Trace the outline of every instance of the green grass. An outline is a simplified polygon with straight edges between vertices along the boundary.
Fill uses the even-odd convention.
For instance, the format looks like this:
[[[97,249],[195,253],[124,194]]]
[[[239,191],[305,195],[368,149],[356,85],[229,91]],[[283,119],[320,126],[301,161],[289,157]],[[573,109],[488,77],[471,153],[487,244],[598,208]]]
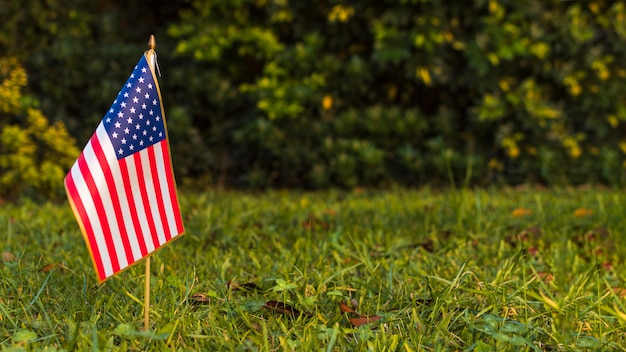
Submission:
[[[87,250],[68,205],[32,204],[0,206],[0,242],[4,257],[0,265],[0,346],[6,350],[213,350],[260,351],[304,350],[441,351],[520,351],[619,350],[626,345],[626,302],[614,288],[625,288],[626,228],[626,194],[617,190],[565,190],[437,191],[399,189],[386,192],[345,192],[303,193],[280,191],[256,194],[236,193],[183,193],[181,201],[187,234],[152,256],[151,329],[143,332],[144,264],[139,264],[99,286]],[[341,312],[340,303],[345,301],[361,315],[373,317],[369,324],[355,326],[350,319],[360,317],[357,313]]]

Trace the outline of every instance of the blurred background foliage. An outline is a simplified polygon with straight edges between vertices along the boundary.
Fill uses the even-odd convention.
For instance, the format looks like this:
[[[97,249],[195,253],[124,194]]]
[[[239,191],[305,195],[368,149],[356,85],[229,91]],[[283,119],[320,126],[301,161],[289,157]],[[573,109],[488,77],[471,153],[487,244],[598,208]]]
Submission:
[[[28,111],[37,111],[60,131],[66,129],[77,142],[58,134],[59,142],[84,145],[141,54],[151,33],[157,37],[162,91],[167,116],[175,170],[179,183],[191,186],[257,188],[277,187],[315,189],[332,187],[445,185],[467,183],[474,185],[537,183],[551,185],[593,183],[622,187],[626,182],[626,1],[492,0],[461,1],[445,0],[346,1],[276,0],[106,1],[4,0],[0,6],[0,80],[0,126],[3,136],[28,127]],[[3,161],[0,165],[4,190],[16,179],[3,176],[17,169]],[[66,169],[65,159],[39,153],[38,163],[49,162]],[[0,159],[15,158],[17,151],[1,144]],[[29,77],[17,92],[13,76]]]

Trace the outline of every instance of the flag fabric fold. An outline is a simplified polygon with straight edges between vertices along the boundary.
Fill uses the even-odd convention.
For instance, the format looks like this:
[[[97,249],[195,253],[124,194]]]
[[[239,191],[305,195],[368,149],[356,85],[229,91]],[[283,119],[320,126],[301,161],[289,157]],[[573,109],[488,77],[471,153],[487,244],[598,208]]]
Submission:
[[[184,232],[172,167],[164,114],[159,87],[153,69],[144,54],[65,178],[65,187],[70,204],[78,222],[91,255],[99,281],[103,281],[140,260]]]

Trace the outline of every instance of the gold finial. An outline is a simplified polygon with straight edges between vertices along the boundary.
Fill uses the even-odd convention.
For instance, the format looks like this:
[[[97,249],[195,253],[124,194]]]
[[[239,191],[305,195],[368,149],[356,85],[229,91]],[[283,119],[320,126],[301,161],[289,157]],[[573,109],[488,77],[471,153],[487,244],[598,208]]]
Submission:
[[[154,50],[156,47],[156,41],[154,35],[150,35],[149,42],[148,41],[148,46],[150,50]]]

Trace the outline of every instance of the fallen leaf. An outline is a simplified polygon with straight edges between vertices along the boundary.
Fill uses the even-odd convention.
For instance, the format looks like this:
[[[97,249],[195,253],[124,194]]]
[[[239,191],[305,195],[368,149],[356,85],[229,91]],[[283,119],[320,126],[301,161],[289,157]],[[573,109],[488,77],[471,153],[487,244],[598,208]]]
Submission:
[[[521,208],[517,208],[512,211],[512,216],[517,218],[527,216],[532,214],[532,210],[531,209]]]
[[[577,217],[585,217],[589,216],[593,214],[593,210],[592,209],[584,208],[579,208],[574,211],[574,216]]]
[[[40,272],[46,273],[56,268],[60,268],[62,270],[68,269],[62,264],[51,263],[46,265],[42,268],[41,267]]]
[[[342,301],[339,304],[339,305],[341,312],[346,313],[356,313],[355,311],[346,304],[346,302]]]
[[[351,323],[354,327],[358,327],[362,325],[378,321],[381,317],[377,315],[373,315],[375,316],[362,316],[353,318],[349,318],[349,319]]]
[[[532,256],[537,256],[539,251],[537,248],[537,247],[532,246],[534,247],[529,247],[527,250],[528,254],[530,254]]]
[[[626,288],[618,287],[613,287],[612,290],[617,296],[621,298],[626,296]]]
[[[210,302],[210,298],[205,295],[201,293],[195,293],[197,294],[193,294],[190,300],[192,301],[190,302],[197,304],[208,303]]]
[[[554,276],[553,274],[542,272],[538,272],[537,275],[538,278],[542,279],[545,283],[549,283],[553,281],[555,277]]]
[[[303,313],[289,305],[281,302],[275,301],[271,300],[273,301],[267,301],[264,305],[263,307],[269,309],[274,310],[278,312],[286,315],[297,316],[303,315],[307,316],[311,316],[307,313]]]
[[[15,255],[9,252],[4,251],[2,257],[4,262],[12,262],[16,260],[16,259]]]
[[[231,290],[236,291],[246,291],[244,292],[259,291],[259,292],[263,291],[258,285],[252,282],[246,283],[241,285],[233,282],[231,280],[227,283],[227,287]]]

